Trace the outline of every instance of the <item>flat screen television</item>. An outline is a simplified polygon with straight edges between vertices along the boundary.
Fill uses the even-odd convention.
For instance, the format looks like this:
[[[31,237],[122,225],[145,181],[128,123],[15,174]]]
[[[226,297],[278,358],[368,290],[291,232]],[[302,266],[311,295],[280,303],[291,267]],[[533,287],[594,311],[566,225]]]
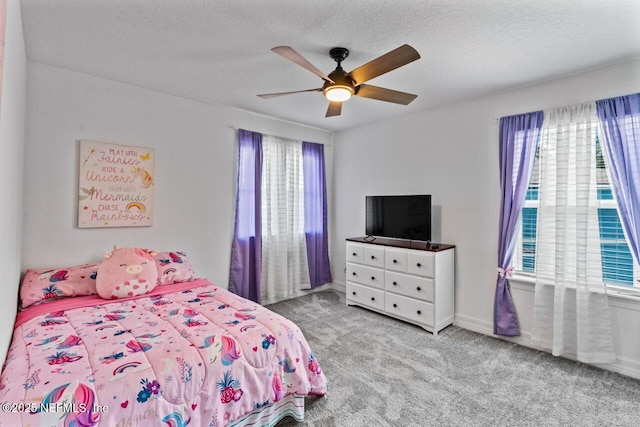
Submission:
[[[366,196],[366,236],[372,236],[427,241],[431,241],[431,195],[396,195],[392,196]]]

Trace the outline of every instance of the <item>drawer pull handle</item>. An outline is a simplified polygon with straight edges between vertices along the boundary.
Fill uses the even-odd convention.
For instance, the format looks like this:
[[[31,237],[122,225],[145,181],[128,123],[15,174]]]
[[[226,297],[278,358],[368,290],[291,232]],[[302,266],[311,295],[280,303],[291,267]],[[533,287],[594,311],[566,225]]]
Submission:
[[[353,254],[352,252],[352,256],[356,257],[357,255],[358,254],[354,252]]]
[[[356,292],[354,291],[351,293],[354,295],[356,295]]]
[[[395,265],[397,262],[397,260],[394,259],[393,262]]]
[[[397,306],[397,304],[394,303],[393,306],[395,309]]]
[[[421,287],[417,287],[417,291],[421,291]]]
[[[372,281],[376,279],[375,278],[373,275],[371,278]]]
[[[370,300],[375,301],[375,298],[373,297],[370,298],[372,299]]]
[[[373,255],[371,255],[371,258],[372,260],[375,259],[377,258]]]
[[[417,263],[417,267],[421,267],[421,263]]]
[[[419,311],[418,309],[417,314],[420,315],[421,313],[420,309]]]
[[[397,282],[395,281],[392,283],[395,287],[397,284]]]
[[[352,275],[355,276],[356,276],[356,272],[352,272]]]

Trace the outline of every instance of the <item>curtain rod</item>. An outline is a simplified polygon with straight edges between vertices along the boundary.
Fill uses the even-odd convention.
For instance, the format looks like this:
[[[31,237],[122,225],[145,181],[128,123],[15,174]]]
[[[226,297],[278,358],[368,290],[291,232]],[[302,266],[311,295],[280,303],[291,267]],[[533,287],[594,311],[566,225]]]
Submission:
[[[499,121],[503,117],[508,117],[516,115],[525,114],[537,111],[546,111],[561,108],[566,108],[573,107],[577,105],[592,103],[596,103],[599,101],[604,101],[617,98],[622,98],[626,96],[633,95],[640,92],[634,92],[634,93],[599,99],[600,100],[593,100],[574,103],[562,106],[556,107],[549,107],[541,109],[531,111],[523,113],[510,114],[500,117],[496,118],[496,121]]]
[[[289,137],[280,135],[275,135],[269,134],[262,132],[244,128],[228,124],[227,128],[233,129],[235,131],[242,129],[245,130],[252,132],[259,133],[267,136],[279,138],[283,138],[295,140],[299,140],[305,142],[309,142],[318,143],[328,147],[332,147],[332,143],[326,143],[310,141],[303,141],[302,139]]]

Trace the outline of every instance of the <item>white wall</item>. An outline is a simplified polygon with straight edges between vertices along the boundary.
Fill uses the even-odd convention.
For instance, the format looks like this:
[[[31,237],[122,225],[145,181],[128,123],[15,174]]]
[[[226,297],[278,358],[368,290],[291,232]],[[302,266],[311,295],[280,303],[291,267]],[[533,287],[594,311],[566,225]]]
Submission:
[[[0,332],[0,367],[4,362],[7,350],[10,343],[13,322],[15,317],[21,260],[23,204],[23,181],[25,113],[26,79],[27,62],[22,27],[20,4],[18,0],[9,0],[7,6],[7,16],[2,87],[2,97],[0,111],[0,200],[2,204],[0,211],[0,268],[3,278],[0,288],[0,325],[4,325]]]
[[[39,63],[29,62],[27,102],[27,123],[25,181],[25,224],[22,269],[64,266],[100,260],[102,252],[111,249],[114,244],[164,250],[185,250],[197,275],[205,277],[223,287],[227,287],[235,204],[236,156],[235,130],[230,126],[314,142],[331,143],[333,135],[327,132],[295,125],[232,109],[209,105]],[[78,183],[78,143],[81,139],[150,147],[155,149],[154,214],[153,227],[90,229],[77,229],[76,222]],[[330,174],[332,153],[330,145],[326,149],[327,165]]]
[[[634,93],[640,90],[640,60],[461,103],[354,129],[336,134],[334,145],[335,176],[332,260],[335,283],[345,282],[345,238],[364,234],[364,199],[366,195],[416,193],[432,194],[434,208],[433,241],[456,244],[456,297],[455,302],[456,324],[488,334],[492,333],[493,298],[496,278],[498,213],[500,201],[498,151],[498,117]],[[611,307],[614,318],[620,319],[616,342],[620,363],[612,368],[640,378],[640,313],[635,308]],[[513,290],[524,336],[518,342],[529,344],[533,294],[531,285],[524,284]],[[630,301],[632,307],[640,304]]]

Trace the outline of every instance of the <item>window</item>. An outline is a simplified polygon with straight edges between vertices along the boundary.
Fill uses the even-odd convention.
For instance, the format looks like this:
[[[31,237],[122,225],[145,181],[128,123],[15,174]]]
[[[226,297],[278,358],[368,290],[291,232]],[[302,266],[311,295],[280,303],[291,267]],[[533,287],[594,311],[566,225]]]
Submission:
[[[229,289],[240,296],[265,304],[293,296],[301,289],[317,286],[331,281],[328,251],[326,191],[324,148],[322,144],[299,141],[238,129],[238,173],[234,237],[232,247]]]
[[[598,220],[603,281],[608,285],[634,286],[640,276],[640,269],[634,261],[627,243],[608,179],[605,161],[596,130],[595,144],[596,156],[595,160],[596,164],[597,196],[598,202]],[[526,196],[521,218],[521,222],[516,251],[513,262],[514,270],[530,275],[535,275],[536,267],[536,247],[537,241],[540,174],[540,155],[538,147],[534,163],[534,168]]]

